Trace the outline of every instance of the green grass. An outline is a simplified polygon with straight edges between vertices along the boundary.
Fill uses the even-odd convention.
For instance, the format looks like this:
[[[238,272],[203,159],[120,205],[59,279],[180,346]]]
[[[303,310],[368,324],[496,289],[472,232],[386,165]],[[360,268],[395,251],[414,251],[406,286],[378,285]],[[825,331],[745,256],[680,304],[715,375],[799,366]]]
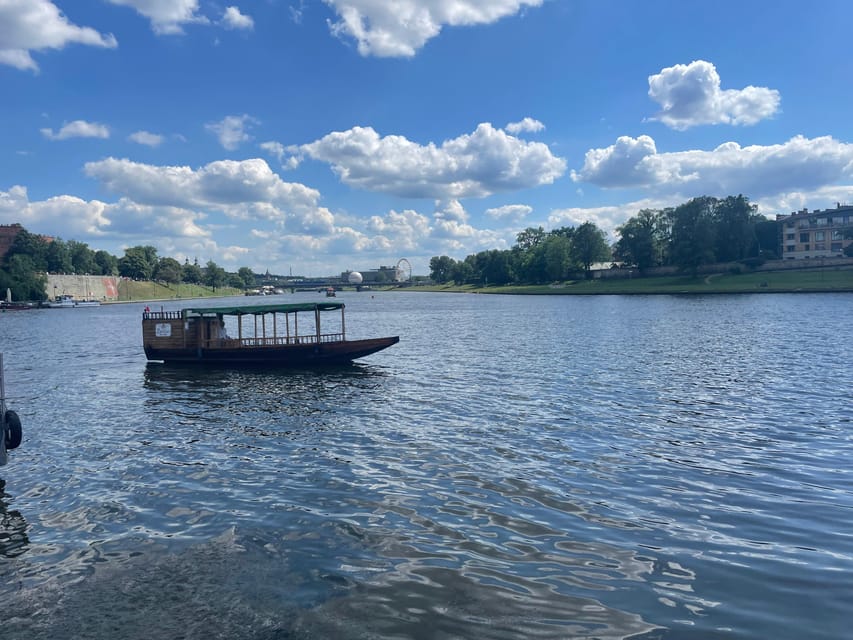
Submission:
[[[242,290],[226,287],[219,288],[215,290],[205,286],[190,284],[180,284],[166,285],[151,281],[120,280],[118,288],[119,301],[123,302],[134,301],[147,301],[229,296],[234,295],[242,295]]]
[[[692,277],[688,275],[623,279],[569,281],[547,285],[516,285],[479,287],[475,285],[441,285],[412,287],[405,290],[420,291],[436,291],[478,293],[547,295],[659,294],[744,293],[801,292],[853,292],[853,267],[845,267],[820,270],[803,270],[759,272],[740,274],[715,274],[708,276]]]

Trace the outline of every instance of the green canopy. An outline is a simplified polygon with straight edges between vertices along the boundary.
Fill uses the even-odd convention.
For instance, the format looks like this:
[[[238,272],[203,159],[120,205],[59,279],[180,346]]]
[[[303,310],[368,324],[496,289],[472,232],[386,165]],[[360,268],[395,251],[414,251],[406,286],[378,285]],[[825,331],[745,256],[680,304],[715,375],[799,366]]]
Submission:
[[[344,302],[332,301],[330,302],[296,303],[286,304],[248,305],[239,305],[224,307],[212,307],[190,308],[183,309],[182,313],[184,317],[192,316],[211,315],[259,315],[271,313],[285,313],[321,310],[322,311],[341,309],[345,307]]]

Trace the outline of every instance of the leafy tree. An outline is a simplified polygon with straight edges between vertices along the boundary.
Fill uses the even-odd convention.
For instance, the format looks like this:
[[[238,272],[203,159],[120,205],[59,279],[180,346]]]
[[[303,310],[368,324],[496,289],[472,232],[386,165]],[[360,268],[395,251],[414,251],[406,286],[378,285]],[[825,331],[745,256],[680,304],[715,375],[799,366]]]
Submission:
[[[221,288],[225,283],[227,279],[227,272],[212,260],[207,262],[204,271],[204,284],[210,287],[215,291],[217,288]]]
[[[253,287],[257,281],[254,272],[248,267],[240,267],[237,272],[237,279],[240,281],[235,280],[235,284],[231,285],[237,288],[243,288],[247,289]]]
[[[29,255],[17,254],[11,257],[8,262],[8,274],[2,274],[2,281],[6,284],[2,285],[4,296],[6,287],[12,289],[14,299],[21,300],[41,301],[47,297],[45,291],[47,284],[47,278],[45,274],[35,268],[35,263]]]
[[[664,242],[660,231],[662,216],[660,211],[644,209],[616,229],[620,237],[615,247],[617,257],[623,261],[636,266],[641,272],[661,263],[662,249]]]
[[[203,271],[196,260],[191,265],[187,259],[182,267],[182,281],[191,284],[202,284],[204,277]]]
[[[72,240],[68,240],[67,246],[70,256],[73,271],[78,274],[99,274],[100,270],[95,258],[95,252],[89,248],[88,244]]]
[[[154,279],[170,284],[175,284],[180,282],[182,277],[182,267],[178,261],[173,258],[167,257],[159,259],[153,275]]]
[[[474,271],[472,261],[466,260],[460,261],[453,261],[449,271],[450,280],[452,280],[456,283],[461,285],[470,282],[474,280]]]
[[[750,251],[750,255],[767,259],[778,259],[780,247],[780,229],[779,222],[765,218],[764,216],[756,215],[753,220],[753,227],[755,240]]]
[[[606,240],[605,233],[592,222],[585,222],[575,229],[571,239],[572,258],[583,267],[584,271],[589,274],[591,265],[595,262],[606,260],[610,258],[610,250]]]
[[[142,280],[151,280],[158,263],[156,248],[149,246],[137,246],[125,249],[125,256],[118,260],[118,264],[119,274],[125,277]]]
[[[484,284],[503,285],[512,281],[512,263],[510,251],[491,250],[477,253],[477,262],[480,267],[480,275]]]
[[[691,200],[675,208],[672,214],[672,231],[671,250],[673,264],[683,271],[689,271],[695,276],[700,265],[715,262],[714,248],[716,237],[716,231],[714,215],[715,198],[699,197]]]
[[[566,279],[571,263],[571,241],[566,237],[562,235],[551,235],[543,242],[544,252],[545,271],[550,281]]]
[[[745,258],[755,239],[754,230],[754,219],[757,207],[750,204],[748,198],[741,195],[735,197],[730,196],[720,201],[713,201],[713,212],[715,223],[715,235],[714,254],[717,261],[726,262],[738,260]]]
[[[455,262],[452,258],[445,255],[440,257],[436,256],[431,258],[430,263],[430,278],[439,284],[443,284],[454,278],[452,272]]]
[[[47,256],[48,242],[41,236],[30,233],[25,230],[21,230],[16,237],[6,256],[6,261],[10,260],[13,255],[22,255],[27,256],[32,260],[32,264],[35,271],[47,271]]]
[[[94,261],[98,267],[98,271],[101,275],[110,276],[118,275],[118,259],[114,256],[106,251],[102,250],[97,250],[94,255]]]
[[[70,273],[74,271],[71,254],[68,244],[59,238],[57,238],[49,243],[46,256],[47,260],[47,271],[54,273]]]
[[[226,273],[226,279],[225,283],[228,287],[239,289],[243,288],[247,288],[243,279],[236,273]]]
[[[546,234],[543,228],[540,226],[536,228],[530,227],[519,233],[516,238],[516,246],[518,246],[521,251],[526,251],[531,249],[545,240]]]

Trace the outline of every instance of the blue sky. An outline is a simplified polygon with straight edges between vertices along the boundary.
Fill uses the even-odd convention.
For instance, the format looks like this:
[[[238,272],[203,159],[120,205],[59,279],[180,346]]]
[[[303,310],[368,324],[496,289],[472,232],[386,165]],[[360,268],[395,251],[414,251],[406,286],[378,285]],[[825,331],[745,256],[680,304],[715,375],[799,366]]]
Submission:
[[[325,275],[389,265],[407,257],[416,274],[427,274],[430,256],[447,255],[458,259],[485,249],[510,248],[521,229],[542,225],[546,230],[593,221],[615,242],[617,226],[643,208],[676,205],[698,195],[746,195],[768,216],[853,202],[853,58],[848,45],[853,3],[745,0],[708,3],[661,0],[225,0],[0,0],[0,223],[20,222],[30,231],[76,240],[121,256],[125,247],[153,244],[160,255],[283,274]]]

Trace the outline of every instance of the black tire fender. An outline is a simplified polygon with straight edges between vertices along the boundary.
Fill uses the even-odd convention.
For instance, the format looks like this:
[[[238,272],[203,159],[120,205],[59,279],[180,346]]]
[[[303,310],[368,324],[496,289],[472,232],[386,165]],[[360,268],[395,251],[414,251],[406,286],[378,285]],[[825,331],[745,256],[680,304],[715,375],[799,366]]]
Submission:
[[[12,450],[18,448],[22,441],[22,427],[20,419],[16,412],[12,410],[6,410],[4,424],[5,444],[7,450]]]

